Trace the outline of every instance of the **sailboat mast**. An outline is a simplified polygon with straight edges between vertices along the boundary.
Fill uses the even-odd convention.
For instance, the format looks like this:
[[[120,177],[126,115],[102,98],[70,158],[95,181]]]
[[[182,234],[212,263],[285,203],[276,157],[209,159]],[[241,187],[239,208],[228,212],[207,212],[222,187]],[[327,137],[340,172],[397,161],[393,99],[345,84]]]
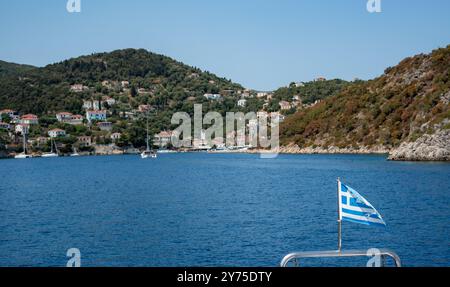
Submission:
[[[53,142],[55,150],[55,153],[58,154],[58,150],[57,145],[55,139]]]
[[[24,131],[23,136],[23,144],[24,154],[26,154],[26,134]]]
[[[146,136],[147,150],[148,151],[150,151],[149,142],[149,133],[148,118],[148,110],[146,114],[147,115],[146,120],[146,134],[147,132]]]

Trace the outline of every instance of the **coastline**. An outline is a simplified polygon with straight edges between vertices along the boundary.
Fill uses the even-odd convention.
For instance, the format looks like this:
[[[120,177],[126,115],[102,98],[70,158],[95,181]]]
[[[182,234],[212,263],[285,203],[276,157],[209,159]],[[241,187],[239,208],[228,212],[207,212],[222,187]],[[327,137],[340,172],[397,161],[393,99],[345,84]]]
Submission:
[[[450,162],[449,151],[428,146],[426,150],[426,154],[417,149],[412,149],[411,144],[405,144],[396,149],[379,146],[374,147],[342,148],[331,146],[327,148],[319,147],[300,147],[296,145],[282,146],[274,150],[260,149],[247,149],[225,150],[204,151],[205,153],[216,154],[279,154],[302,155],[386,155],[386,160],[393,161],[428,162]],[[78,156],[102,156],[125,155],[138,155],[140,152],[136,149],[130,149],[124,150],[102,147],[91,153],[84,152],[80,152]],[[14,158],[15,154],[0,151],[0,159],[10,159]],[[180,150],[175,153],[198,153],[198,150]],[[32,154],[35,158],[42,157],[40,153]],[[71,157],[70,154],[64,154],[59,157]],[[405,149],[408,153],[405,157]]]
[[[390,150],[386,148],[382,147],[378,147],[370,148],[366,147],[356,148],[340,148],[333,146],[327,148],[319,147],[304,147],[302,148],[296,145],[289,146],[282,146],[277,149],[269,151],[265,150],[258,149],[254,150],[251,150],[251,153],[269,153],[292,154],[331,154],[329,155],[336,154],[359,154],[363,155],[376,154],[389,154]]]

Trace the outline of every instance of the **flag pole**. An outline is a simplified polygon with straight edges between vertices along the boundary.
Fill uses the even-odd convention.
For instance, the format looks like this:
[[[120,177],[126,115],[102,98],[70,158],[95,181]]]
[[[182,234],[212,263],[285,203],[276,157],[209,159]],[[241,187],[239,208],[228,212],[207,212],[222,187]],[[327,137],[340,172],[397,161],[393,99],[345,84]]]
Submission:
[[[340,205],[340,178],[337,178],[337,185],[338,183],[337,190],[337,194],[338,212],[338,221],[337,219],[338,225],[338,252],[341,252],[342,246],[342,222],[340,214],[341,210]]]

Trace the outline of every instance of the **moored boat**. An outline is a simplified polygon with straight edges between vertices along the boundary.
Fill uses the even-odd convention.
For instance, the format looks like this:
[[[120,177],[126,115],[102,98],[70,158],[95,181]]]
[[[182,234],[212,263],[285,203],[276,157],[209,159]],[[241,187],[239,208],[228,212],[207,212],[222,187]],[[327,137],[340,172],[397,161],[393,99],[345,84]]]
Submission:
[[[24,133],[23,136],[23,151],[24,149],[23,153],[15,155],[14,159],[25,159],[32,158],[33,156],[29,154],[27,154],[26,136],[26,135],[25,131]]]
[[[153,158],[157,158],[157,153],[151,149],[150,150],[149,138],[149,134],[148,117],[148,111],[147,113],[147,119],[146,136],[146,150],[141,153],[141,157],[142,159]]]
[[[53,140],[52,138],[51,143],[51,149],[50,153],[45,153],[41,155],[41,157],[46,158],[50,158],[59,157],[57,149],[56,144]],[[56,153],[53,149],[54,145],[55,147]]]

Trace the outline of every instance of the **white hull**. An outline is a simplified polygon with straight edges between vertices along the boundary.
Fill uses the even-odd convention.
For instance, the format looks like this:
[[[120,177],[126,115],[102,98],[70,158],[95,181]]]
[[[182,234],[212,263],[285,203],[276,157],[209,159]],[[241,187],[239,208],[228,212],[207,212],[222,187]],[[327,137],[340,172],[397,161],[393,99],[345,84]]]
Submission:
[[[71,154],[70,157],[76,157],[80,156],[80,154],[76,153],[75,154]]]
[[[144,159],[153,158],[157,158],[157,154],[155,153],[148,153],[144,152],[141,154],[141,158]]]
[[[171,150],[158,150],[157,153],[160,154],[177,153],[178,152]]]
[[[32,158],[33,156],[25,154],[18,154],[20,155],[16,155],[15,158],[16,159],[25,159]]]
[[[44,158],[51,158],[58,157],[58,154],[54,153],[50,153],[46,154],[42,154],[41,157]]]

